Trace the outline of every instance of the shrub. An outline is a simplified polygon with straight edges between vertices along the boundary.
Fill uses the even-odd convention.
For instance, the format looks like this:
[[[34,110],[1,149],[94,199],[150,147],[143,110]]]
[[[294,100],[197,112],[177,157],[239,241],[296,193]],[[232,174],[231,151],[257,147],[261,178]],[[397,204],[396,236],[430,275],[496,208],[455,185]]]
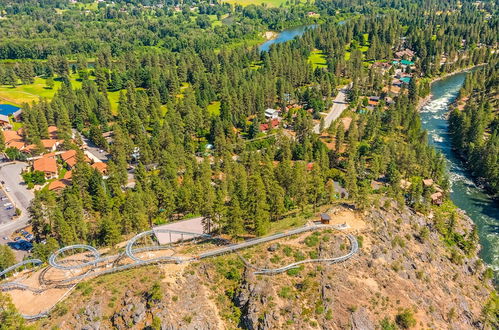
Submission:
[[[362,248],[363,246],[364,237],[362,235],[358,235],[357,237],[358,245],[359,248]]]
[[[300,273],[303,268],[301,265],[300,267],[296,268],[289,269],[287,272],[288,275],[292,276],[296,276]]]
[[[406,309],[396,315],[395,320],[396,324],[403,329],[408,329],[416,325],[416,321],[414,317],[413,313],[410,309]]]
[[[382,330],[396,330],[397,328],[395,324],[388,319],[388,317],[386,317],[380,322],[380,326]]]
[[[319,242],[319,237],[316,235],[311,235],[307,237],[306,237],[304,241],[307,246],[310,247],[316,246]]]
[[[293,294],[292,289],[291,287],[285,286],[286,287],[282,287],[280,291],[278,292],[278,296],[282,298],[288,299],[292,298]]]
[[[298,251],[297,250],[294,254],[295,261],[300,261],[305,260],[305,256],[302,252]]]
[[[163,298],[163,293],[160,286],[159,282],[155,282],[151,288],[148,293],[148,305],[149,307],[158,302]]]

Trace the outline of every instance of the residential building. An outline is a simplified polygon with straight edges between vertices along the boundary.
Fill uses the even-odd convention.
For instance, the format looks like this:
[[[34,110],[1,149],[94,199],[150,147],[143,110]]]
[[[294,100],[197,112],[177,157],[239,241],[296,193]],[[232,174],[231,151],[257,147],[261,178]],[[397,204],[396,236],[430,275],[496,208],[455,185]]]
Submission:
[[[11,127],[9,117],[5,115],[1,115],[0,113],[0,126],[3,127],[9,127],[9,128]]]
[[[59,140],[51,139],[42,139],[41,142],[44,148],[52,152],[56,151],[57,147],[59,146],[60,142]]]
[[[20,109],[16,111],[12,114],[14,121],[19,122],[23,121],[22,120],[22,113],[23,113],[22,109]]]
[[[33,163],[33,170],[35,171],[39,171],[44,172],[47,179],[51,179],[57,177],[57,163],[55,159],[53,158],[47,157],[43,157],[39,159],[36,159]]]
[[[277,119],[279,114],[279,111],[271,108],[269,108],[265,110],[265,117],[269,119]]]

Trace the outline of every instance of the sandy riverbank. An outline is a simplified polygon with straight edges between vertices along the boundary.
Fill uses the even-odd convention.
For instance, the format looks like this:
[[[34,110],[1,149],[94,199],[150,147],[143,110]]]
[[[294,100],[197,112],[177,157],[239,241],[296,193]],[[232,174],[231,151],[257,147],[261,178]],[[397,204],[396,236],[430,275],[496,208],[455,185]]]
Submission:
[[[272,40],[277,38],[278,34],[277,32],[273,31],[268,31],[264,33],[263,32],[263,37],[267,40]]]

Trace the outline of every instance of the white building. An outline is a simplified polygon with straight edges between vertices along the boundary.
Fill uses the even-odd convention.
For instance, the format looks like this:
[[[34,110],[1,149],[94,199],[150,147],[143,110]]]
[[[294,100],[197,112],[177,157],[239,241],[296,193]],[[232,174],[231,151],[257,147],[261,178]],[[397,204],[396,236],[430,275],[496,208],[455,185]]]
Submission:
[[[277,119],[278,117],[279,111],[271,108],[269,108],[265,110],[265,117],[269,119]]]

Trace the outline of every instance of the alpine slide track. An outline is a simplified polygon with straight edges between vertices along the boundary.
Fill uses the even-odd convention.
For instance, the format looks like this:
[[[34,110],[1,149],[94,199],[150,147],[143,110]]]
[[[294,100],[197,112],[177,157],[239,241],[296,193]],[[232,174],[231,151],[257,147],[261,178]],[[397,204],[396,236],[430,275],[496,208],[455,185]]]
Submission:
[[[238,243],[231,244],[226,240],[206,234],[202,234],[168,229],[155,229],[143,232],[135,236],[128,241],[123,252],[116,255],[102,256],[96,248],[88,245],[81,244],[66,246],[54,252],[48,259],[48,266],[41,270],[38,277],[39,287],[37,288],[15,281],[0,283],[0,291],[23,290],[30,291],[36,294],[41,294],[47,290],[59,288],[72,288],[80,281],[86,279],[146,265],[164,263],[186,263],[231,253],[235,253],[239,250],[271,241],[311,231],[330,229],[341,230],[346,229],[346,225],[334,225],[314,224],[304,226],[283,232]],[[181,236],[181,244],[184,240],[212,240],[224,246],[215,249],[200,253],[194,256],[179,256],[171,255],[155,256],[144,260],[138,255],[145,252],[156,252],[173,249],[174,244],[171,240],[171,234]],[[357,239],[352,234],[345,234],[350,243],[350,249],[348,253],[340,257],[319,259],[310,259],[297,262],[279,268],[269,269],[255,267],[238,254],[247,267],[254,270],[254,274],[265,275],[273,275],[281,273],[308,263],[321,263],[332,264],[344,262],[357,253],[359,249]],[[153,236],[159,233],[170,235],[170,244],[162,245],[154,245],[143,247],[134,247],[140,239]],[[38,259],[29,259],[7,268],[0,272],[0,278],[27,265],[40,266],[44,263]],[[86,260],[64,260],[62,257],[69,252],[76,252],[81,254],[83,250]],[[52,270],[58,270],[64,273],[63,278],[55,280],[48,279],[47,273]],[[35,315],[21,315],[28,320],[35,320],[49,315],[51,309]]]

